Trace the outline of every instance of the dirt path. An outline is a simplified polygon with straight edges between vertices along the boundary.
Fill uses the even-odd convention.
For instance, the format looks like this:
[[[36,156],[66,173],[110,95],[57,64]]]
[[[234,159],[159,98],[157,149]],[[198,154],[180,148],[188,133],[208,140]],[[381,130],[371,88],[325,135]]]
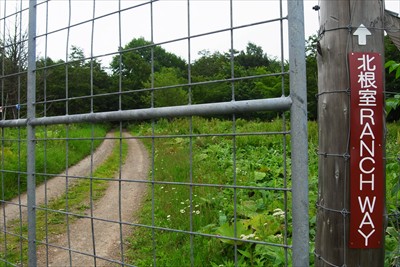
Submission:
[[[47,181],[48,182],[37,187],[36,192],[36,201],[37,205],[41,205],[45,203],[45,191],[47,191],[47,199],[49,201],[61,195],[65,192],[66,181],[64,172],[59,176]],[[8,204],[4,207],[0,207],[0,216],[1,220],[0,224],[2,228],[4,211],[5,209],[6,223],[11,220],[18,219],[20,215],[20,210],[18,203],[21,203],[22,207],[21,210],[23,219],[26,220],[27,208],[26,209],[27,201],[27,195],[25,193],[20,196],[20,202],[18,196],[10,201],[16,205]],[[93,169],[103,163],[111,153],[115,142],[111,139],[105,139],[101,145],[96,150],[93,154]],[[86,176],[90,174],[91,156],[89,155],[77,164],[69,168],[68,173],[69,176]],[[108,133],[106,137],[114,137],[114,133]],[[69,184],[73,183],[78,179],[69,179]]]
[[[128,222],[134,222],[133,213],[139,209],[146,189],[146,184],[142,183],[122,182],[120,188],[117,175],[115,182],[111,182],[103,197],[95,205],[93,212],[94,217],[102,220],[93,220],[94,239],[92,235],[92,221],[88,218],[83,218],[79,219],[70,225],[69,233],[71,246],[71,250],[80,252],[98,257],[95,264],[93,256],[89,256],[73,252],[71,254],[71,263],[69,252],[63,249],[53,247],[49,247],[49,259],[48,266],[95,266],[114,266],[116,265],[100,259],[102,258],[113,259],[119,261],[121,260],[120,251],[121,233],[123,237],[122,240],[129,234],[131,227],[113,222],[101,221],[106,220]],[[126,163],[122,166],[122,179],[129,180],[145,180],[147,177],[149,162],[147,152],[142,143],[134,139],[127,139],[128,145],[128,154],[126,159]],[[67,233],[50,238],[50,243],[60,247],[68,248],[68,235]],[[42,245],[38,252],[38,265],[42,266],[46,266],[46,252]],[[129,137],[128,133],[124,133],[124,137]],[[119,209],[119,198],[121,205],[121,209]],[[93,242],[95,245],[95,252],[93,248]]]

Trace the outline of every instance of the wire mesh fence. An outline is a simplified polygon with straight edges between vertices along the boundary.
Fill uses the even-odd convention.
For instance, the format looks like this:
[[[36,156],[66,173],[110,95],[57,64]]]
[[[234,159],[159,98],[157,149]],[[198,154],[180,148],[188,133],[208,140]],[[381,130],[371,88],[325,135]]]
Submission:
[[[1,51],[1,210],[0,263],[6,266],[98,266],[111,265],[136,266],[201,266],[288,265],[303,266],[309,263],[307,156],[307,124],[302,1],[49,1],[2,1],[0,24],[2,34]],[[261,119],[269,122],[248,123],[248,119]],[[275,56],[268,56],[263,50],[277,51]],[[288,93],[297,95],[293,100]]]

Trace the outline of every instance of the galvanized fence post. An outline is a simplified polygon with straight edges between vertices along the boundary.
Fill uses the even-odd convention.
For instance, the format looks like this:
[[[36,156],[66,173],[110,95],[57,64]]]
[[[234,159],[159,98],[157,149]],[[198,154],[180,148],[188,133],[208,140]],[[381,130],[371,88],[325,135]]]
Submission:
[[[309,205],[308,200],[308,159],[307,102],[305,55],[304,13],[303,0],[290,0],[288,4],[289,45],[290,81],[290,94],[292,99],[291,114],[291,147],[292,169],[292,195],[293,243],[293,266],[309,266],[309,222],[308,209]]]
[[[29,5],[29,25],[28,48],[28,62],[27,85],[27,194],[28,200],[27,204],[28,212],[28,266],[37,266],[36,245],[36,195],[35,158],[35,126],[30,124],[29,121],[35,118],[36,84],[36,40],[35,42],[36,34],[36,0],[30,0]]]

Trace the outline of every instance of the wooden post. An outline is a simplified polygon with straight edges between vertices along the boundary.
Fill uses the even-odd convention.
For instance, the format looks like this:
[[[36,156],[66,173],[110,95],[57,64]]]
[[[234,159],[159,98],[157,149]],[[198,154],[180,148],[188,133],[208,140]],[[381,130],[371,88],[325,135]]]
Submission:
[[[383,38],[383,20],[384,2],[380,0],[370,0],[366,1],[354,0],[320,0],[320,35],[318,61],[318,85],[319,89],[318,100],[319,146],[319,183],[317,209],[317,226],[315,250],[315,266],[384,266],[384,247],[377,249],[349,249],[349,217],[350,208],[349,197],[350,193],[349,154],[349,145],[350,85],[349,80],[348,57],[349,52],[376,52],[381,53],[383,58],[384,47]],[[366,45],[360,45],[358,37],[354,35],[355,30],[362,24],[371,32],[371,36],[366,36]]]

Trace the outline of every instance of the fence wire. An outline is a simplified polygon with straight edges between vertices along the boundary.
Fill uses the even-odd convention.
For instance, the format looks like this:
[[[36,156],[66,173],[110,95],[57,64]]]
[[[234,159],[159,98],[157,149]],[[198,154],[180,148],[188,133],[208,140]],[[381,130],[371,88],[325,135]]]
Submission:
[[[0,7],[1,55],[1,212],[0,261],[2,266],[142,266],[146,265],[159,266],[242,266],[246,264],[274,266],[305,266],[309,264],[307,126],[303,15],[303,1],[106,1],[102,0],[80,1],[11,1],[3,0]],[[249,119],[276,120],[247,129],[244,122]],[[266,55],[267,50],[277,51],[273,57]],[[249,143],[257,155],[250,154]]]

